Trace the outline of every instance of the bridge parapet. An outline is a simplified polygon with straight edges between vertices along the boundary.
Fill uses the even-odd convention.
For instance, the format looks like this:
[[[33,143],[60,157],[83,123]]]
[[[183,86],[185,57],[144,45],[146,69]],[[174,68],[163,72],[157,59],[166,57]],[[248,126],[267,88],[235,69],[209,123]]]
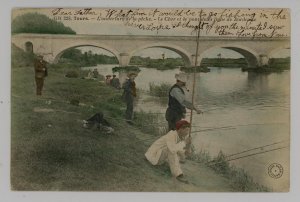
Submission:
[[[142,50],[146,48],[156,48],[154,47],[165,48],[174,51],[180,55],[184,60],[187,66],[195,65],[196,40],[196,36],[159,36],[137,35],[69,35],[35,34],[17,34],[12,36],[12,43],[26,51],[25,43],[30,42],[33,44],[33,52],[37,54],[41,54],[45,55],[45,59],[50,62],[56,62],[65,50],[76,47],[85,46],[94,46],[107,50],[116,56],[120,65],[125,66],[129,64],[131,58],[138,50]],[[253,38],[223,37],[199,37],[199,53],[197,65],[201,63],[202,55],[206,52],[218,48],[226,48],[238,52],[244,56],[248,62],[249,67],[263,66],[268,59],[270,53],[279,47],[290,47],[290,37],[280,38]]]

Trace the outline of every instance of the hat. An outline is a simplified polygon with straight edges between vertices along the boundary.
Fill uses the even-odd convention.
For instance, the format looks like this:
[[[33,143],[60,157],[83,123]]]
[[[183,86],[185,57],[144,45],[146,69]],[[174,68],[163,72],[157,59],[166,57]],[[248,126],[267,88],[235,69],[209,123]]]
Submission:
[[[180,81],[186,83],[187,81],[188,80],[186,75],[182,73],[178,73],[180,74],[175,74],[175,78]]]
[[[190,127],[190,123],[188,121],[184,120],[180,120],[176,122],[176,130],[178,130],[184,126]]]

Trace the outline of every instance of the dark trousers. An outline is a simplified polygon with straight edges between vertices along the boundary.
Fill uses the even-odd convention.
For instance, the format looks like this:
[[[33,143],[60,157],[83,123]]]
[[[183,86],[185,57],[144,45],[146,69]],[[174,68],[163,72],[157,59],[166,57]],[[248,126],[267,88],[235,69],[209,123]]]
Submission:
[[[44,83],[44,78],[39,78],[35,77],[36,85],[36,95],[42,95],[42,91]]]
[[[103,118],[103,114],[101,113],[97,113],[93,115],[93,116],[86,120],[87,121],[88,121],[89,126],[92,126],[96,124],[99,129],[100,125],[109,126],[111,125]]]
[[[177,112],[177,111],[170,109],[172,108],[167,108],[166,114],[165,117],[168,122],[168,131],[172,130],[176,130],[176,122],[180,120],[184,117],[184,114],[180,113]]]
[[[129,121],[131,121],[133,118],[133,96],[127,96],[126,99],[126,104],[127,106],[125,114],[125,119]]]

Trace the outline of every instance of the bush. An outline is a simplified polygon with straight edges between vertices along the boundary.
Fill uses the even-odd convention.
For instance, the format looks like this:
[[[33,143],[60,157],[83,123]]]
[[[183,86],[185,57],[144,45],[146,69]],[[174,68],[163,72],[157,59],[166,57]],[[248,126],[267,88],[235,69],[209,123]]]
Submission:
[[[213,159],[212,164],[209,166],[218,173],[223,174],[228,174],[230,169],[228,161],[227,162],[226,157],[222,151],[220,151],[217,157]]]
[[[78,78],[79,77],[79,73],[77,71],[71,70],[72,71],[68,71],[65,76],[65,77],[70,78]]]
[[[13,44],[12,43],[11,58],[12,58],[11,62],[12,68],[28,66],[33,66],[33,62],[35,55],[32,53],[28,52],[24,52],[24,51]]]
[[[150,95],[160,97],[168,97],[168,93],[171,87],[171,85],[164,83],[163,83],[160,85],[155,85],[154,83],[150,83],[149,85],[150,91]]]
[[[118,72],[134,72],[139,73],[141,71],[139,67],[133,66],[121,66],[123,67],[118,66],[113,68],[112,69],[113,73]]]

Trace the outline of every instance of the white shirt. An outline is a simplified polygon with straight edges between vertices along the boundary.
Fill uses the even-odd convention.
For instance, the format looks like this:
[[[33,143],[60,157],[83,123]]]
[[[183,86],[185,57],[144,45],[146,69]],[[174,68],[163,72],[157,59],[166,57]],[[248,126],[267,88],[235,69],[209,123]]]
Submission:
[[[154,165],[157,165],[161,156],[162,152],[164,149],[168,149],[171,153],[175,154],[178,152],[184,152],[184,147],[186,146],[185,141],[181,140],[180,139],[178,135],[177,131],[172,130],[168,132],[168,133],[157,140],[152,144],[145,154],[146,158]]]

